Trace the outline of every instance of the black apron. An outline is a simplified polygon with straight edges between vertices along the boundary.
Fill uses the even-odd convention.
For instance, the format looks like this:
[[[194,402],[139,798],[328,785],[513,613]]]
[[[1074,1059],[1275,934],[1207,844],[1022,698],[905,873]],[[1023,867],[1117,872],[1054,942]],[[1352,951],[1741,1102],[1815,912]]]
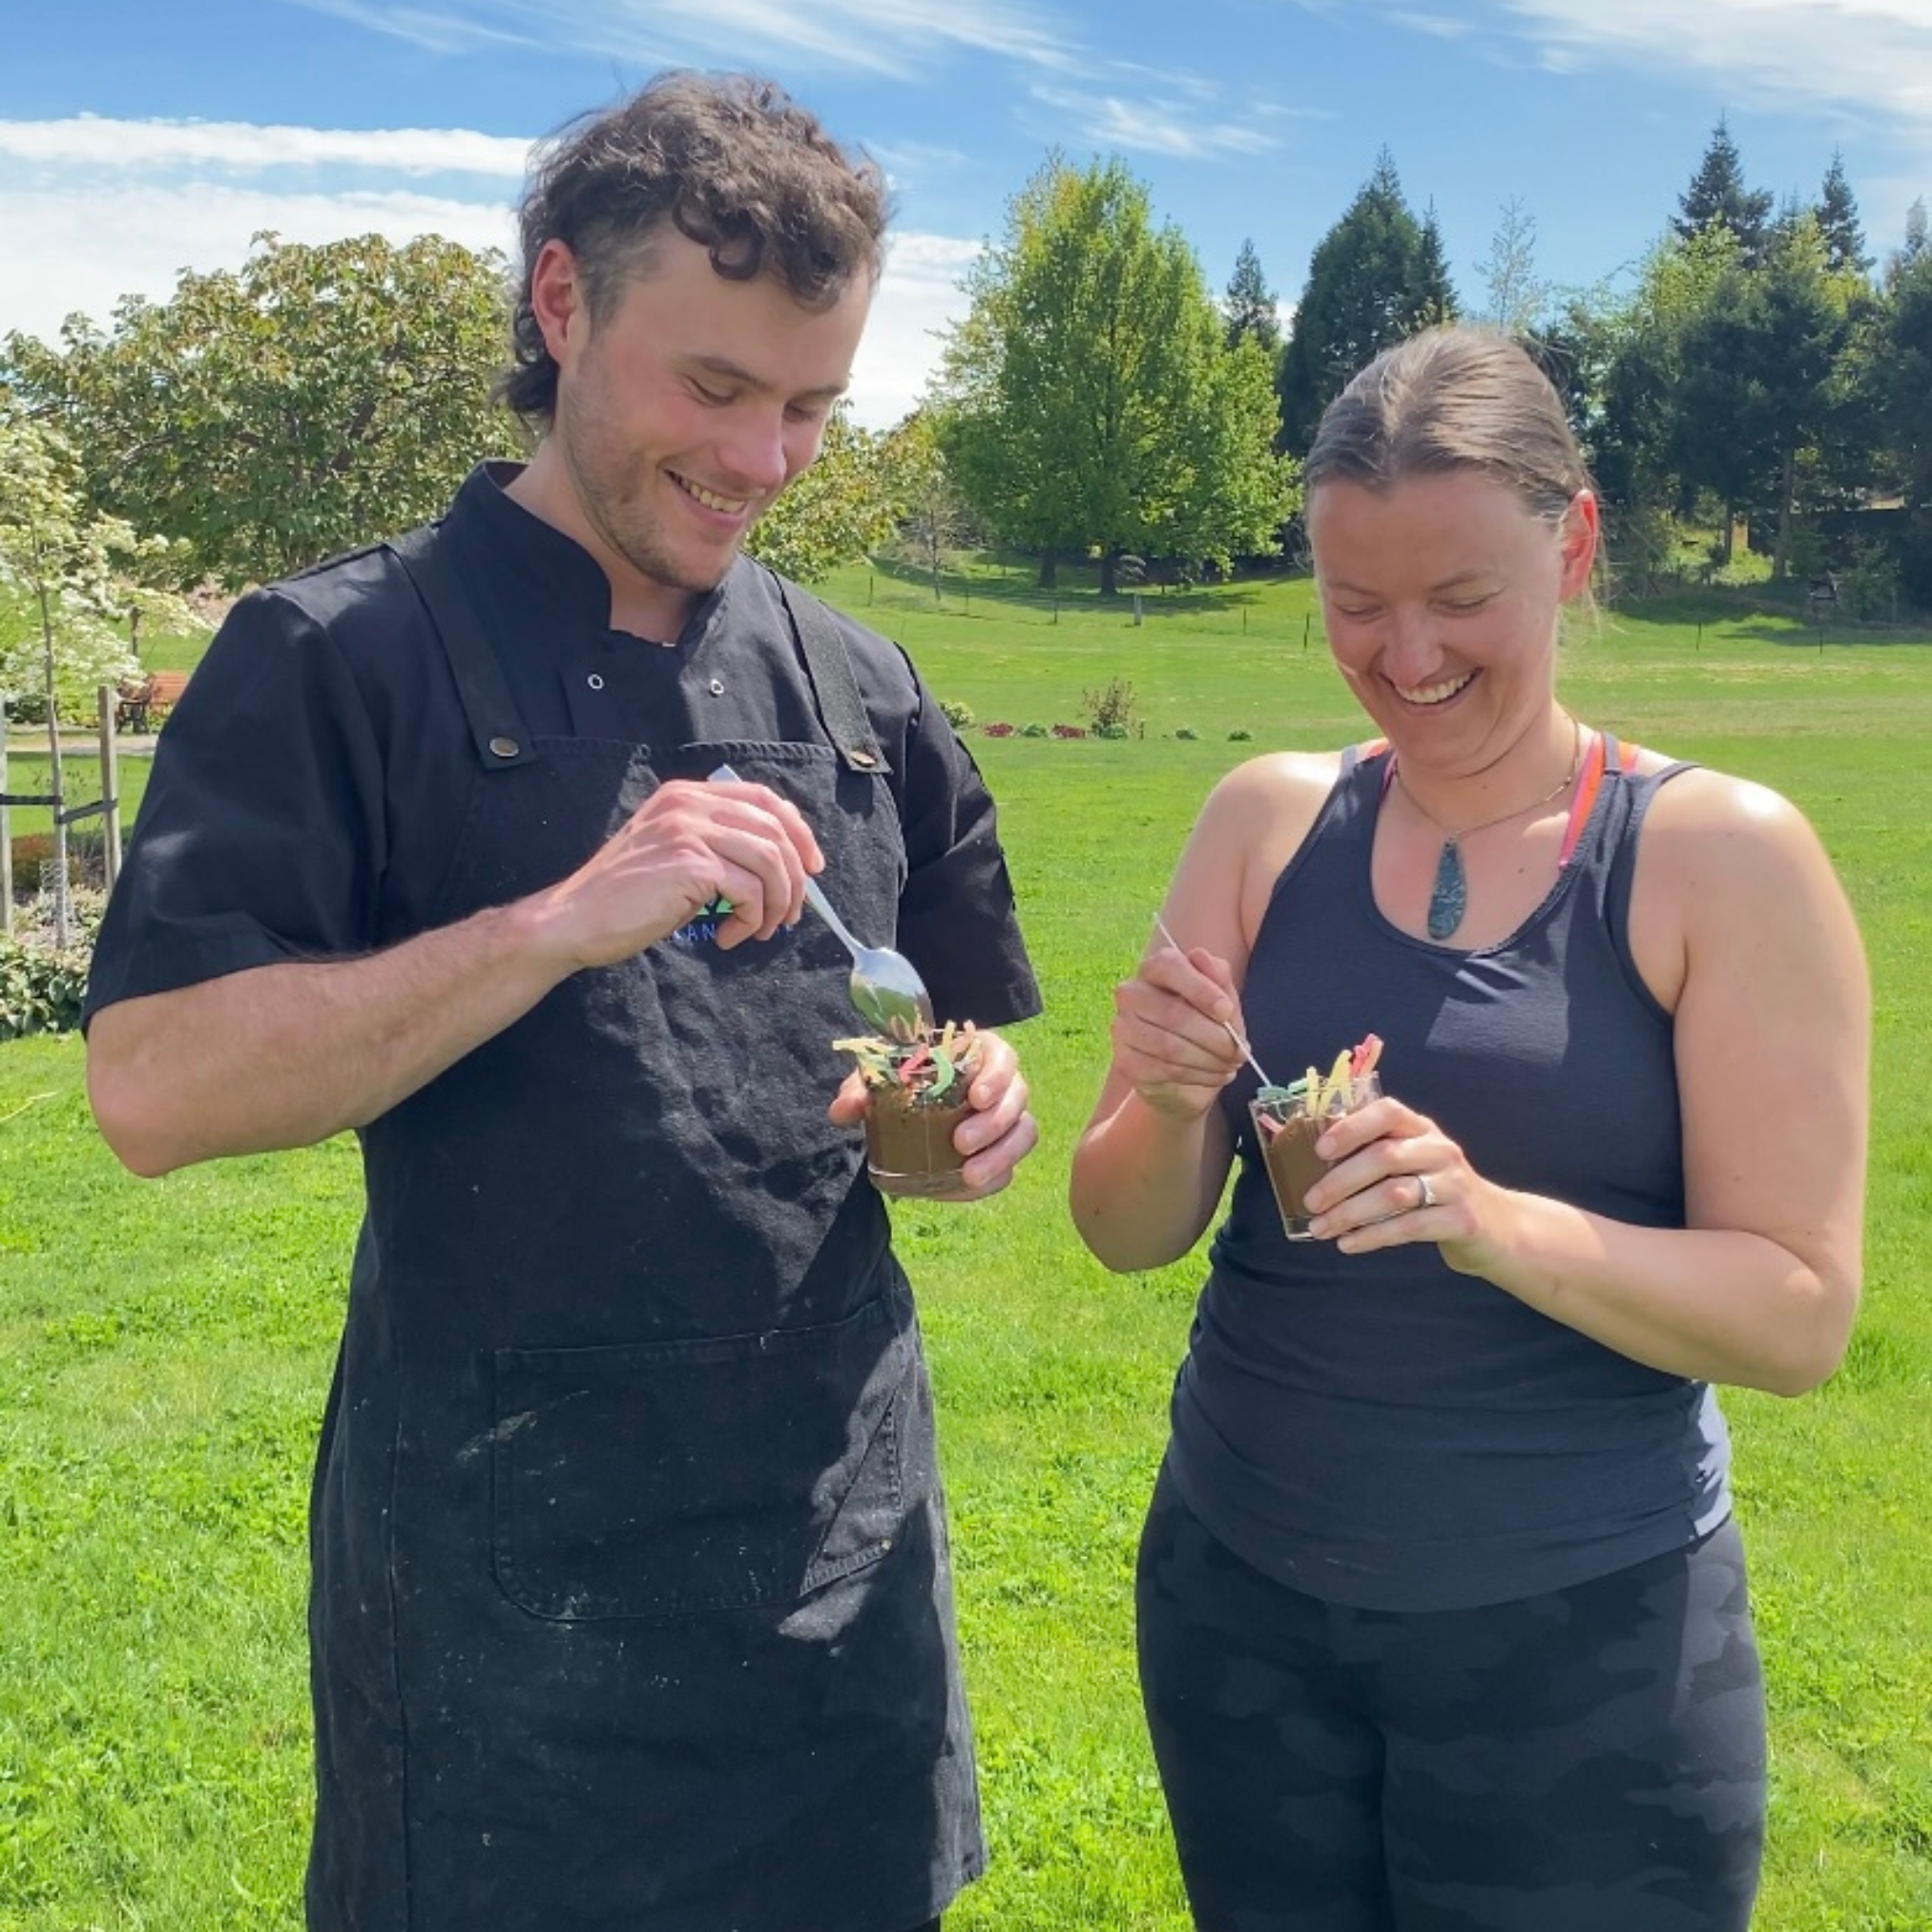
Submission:
[[[815,924],[722,953],[706,920],[624,964],[582,973],[363,1132],[368,1202],[313,1494],[311,1637],[319,1792],[307,1911],[317,1932],[901,1932],[937,1911],[984,1862],[926,1377],[910,1297],[855,1134],[823,1112],[843,1070],[829,1042],[852,1029],[843,951]],[[896,811],[841,643],[803,598],[792,609],[823,729],[814,741],[676,745],[529,737],[447,534],[398,546],[444,639],[483,773],[446,878],[386,885],[416,929],[444,925],[553,883],[579,865],[669,777],[700,778],[721,760],[794,800],[822,845],[828,888],[857,932],[889,939],[906,866]]]

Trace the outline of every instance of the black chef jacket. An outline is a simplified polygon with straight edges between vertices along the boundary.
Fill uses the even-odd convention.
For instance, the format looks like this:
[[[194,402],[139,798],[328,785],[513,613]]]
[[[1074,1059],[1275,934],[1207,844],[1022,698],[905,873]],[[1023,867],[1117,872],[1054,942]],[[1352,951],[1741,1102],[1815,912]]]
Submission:
[[[899,1932],[937,1912],[983,1862],[927,1383],[909,1296],[853,1133],[822,1118],[841,1069],[829,1041],[849,1028],[843,951],[815,923],[724,954],[702,921],[634,960],[580,974],[362,1132],[368,1200],[316,1471],[310,1618],[319,1785],[307,1912],[323,1932]],[[1037,1009],[989,801],[974,767],[901,652],[843,618],[837,624],[881,758],[877,772],[841,763],[771,573],[742,559],[669,647],[612,633],[599,566],[477,471],[432,542],[467,583],[478,621],[433,621],[393,552],[380,547],[335,561],[239,603],[171,718],[96,951],[87,1010],[255,966],[363,953],[543,887],[573,869],[667,777],[700,777],[721,760],[799,799],[827,852],[826,887],[863,939],[895,943],[919,964],[941,1015],[999,1025]]]

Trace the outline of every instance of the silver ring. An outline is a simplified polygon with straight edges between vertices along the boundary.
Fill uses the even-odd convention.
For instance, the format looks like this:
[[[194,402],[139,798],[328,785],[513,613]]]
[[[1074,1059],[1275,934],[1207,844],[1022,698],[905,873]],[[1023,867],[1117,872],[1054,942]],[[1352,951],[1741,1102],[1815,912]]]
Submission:
[[[1438,1204],[1438,1197],[1427,1174],[1418,1174],[1416,1177],[1420,1185],[1421,1196],[1418,1210],[1432,1208]]]

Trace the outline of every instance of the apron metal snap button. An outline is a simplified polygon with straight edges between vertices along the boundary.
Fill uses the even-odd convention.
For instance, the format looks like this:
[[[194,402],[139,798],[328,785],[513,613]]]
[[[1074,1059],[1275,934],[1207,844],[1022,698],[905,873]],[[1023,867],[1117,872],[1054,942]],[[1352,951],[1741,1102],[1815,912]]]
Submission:
[[[499,736],[491,738],[488,743],[488,748],[493,755],[501,758],[509,759],[516,758],[520,752],[519,741],[506,736]]]
[[[850,756],[850,760],[853,766],[869,769],[879,762],[873,754],[863,751],[855,751]]]
[[[600,691],[605,688],[605,681],[602,675],[594,673],[588,676],[587,681],[589,688],[594,691]]]
[[[710,681],[709,690],[712,696],[723,696],[725,686],[720,680],[715,678]]]

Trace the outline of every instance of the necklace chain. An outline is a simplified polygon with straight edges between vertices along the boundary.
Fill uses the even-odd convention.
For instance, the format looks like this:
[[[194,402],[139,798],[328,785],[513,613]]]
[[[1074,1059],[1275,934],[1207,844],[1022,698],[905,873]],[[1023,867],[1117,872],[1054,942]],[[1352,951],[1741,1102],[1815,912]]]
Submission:
[[[1566,773],[1550,790],[1537,800],[1471,826],[1455,830],[1444,824],[1422,803],[1403,779],[1399,760],[1395,760],[1393,777],[1410,803],[1428,823],[1444,834],[1447,843],[1457,844],[1476,834],[1537,810],[1550,803],[1572,784],[1580,769],[1584,738],[1583,729],[1579,720],[1572,718],[1573,734],[1572,756]]]
[[[1582,763],[1584,734],[1580,720],[1573,718],[1572,757],[1566,774],[1550,791],[1533,802],[1465,828],[1452,831],[1424,807],[1402,779],[1399,759],[1391,767],[1394,779],[1418,814],[1444,837],[1427,913],[1427,932],[1432,941],[1445,941],[1461,926],[1466,906],[1467,882],[1460,852],[1461,841],[1473,835],[1536,811],[1551,803],[1574,782]]]

